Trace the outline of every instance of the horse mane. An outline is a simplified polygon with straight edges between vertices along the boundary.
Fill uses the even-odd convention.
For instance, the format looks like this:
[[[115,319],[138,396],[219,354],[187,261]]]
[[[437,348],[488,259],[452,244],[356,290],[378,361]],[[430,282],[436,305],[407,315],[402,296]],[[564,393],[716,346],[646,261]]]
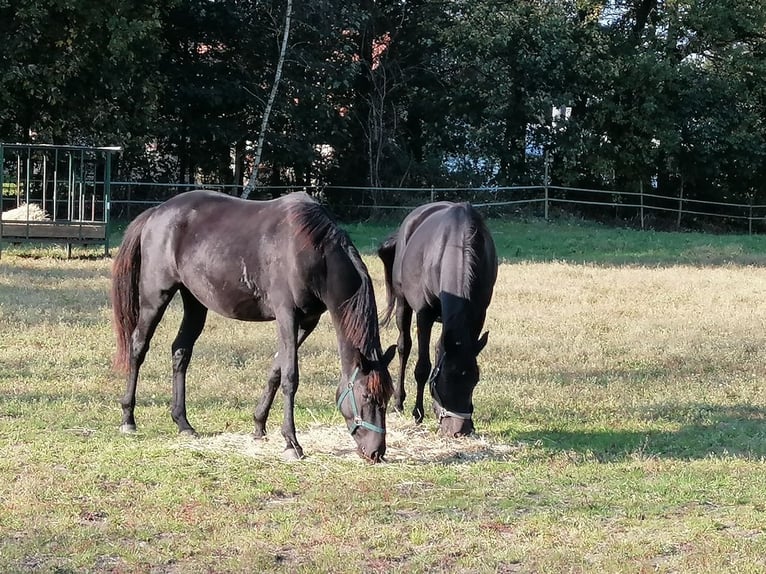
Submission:
[[[367,377],[367,389],[375,402],[382,405],[386,405],[392,396],[394,391],[392,383],[389,378],[388,384],[385,383],[380,370],[372,370]]]
[[[463,244],[464,269],[463,284],[463,292],[461,295],[467,298],[469,297],[477,275],[481,251],[484,245],[484,238],[488,232],[485,223],[476,210],[468,202],[461,205],[467,218],[467,224],[464,229]]]
[[[282,197],[285,202],[287,220],[301,242],[301,247],[306,248],[322,249],[329,245],[338,241],[340,235],[346,234],[337,225],[334,220],[322,205],[305,193],[301,192]]]
[[[372,282],[367,268],[358,251],[345,230],[341,229],[323,206],[305,194],[300,194],[306,199],[288,202],[287,218],[304,248],[311,247],[318,250],[337,248],[345,252],[358,274],[360,285],[353,295],[340,305],[340,327],[351,344],[362,352],[366,357],[375,361],[379,361],[380,338],[376,304]],[[367,380],[368,391],[384,405],[393,393],[393,387],[390,381],[386,384],[378,371],[372,371]]]

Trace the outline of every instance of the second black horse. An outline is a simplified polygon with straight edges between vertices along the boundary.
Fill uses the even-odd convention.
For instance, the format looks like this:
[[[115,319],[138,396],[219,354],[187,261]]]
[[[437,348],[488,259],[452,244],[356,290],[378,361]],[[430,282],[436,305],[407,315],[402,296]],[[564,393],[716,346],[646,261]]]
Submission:
[[[413,415],[418,423],[424,416],[423,397],[425,385],[429,384],[441,433],[447,436],[467,435],[473,432],[473,391],[479,380],[477,356],[487,343],[488,331],[481,335],[497,276],[498,265],[494,241],[480,214],[468,203],[437,202],[421,206],[407,216],[397,231],[380,246],[378,254],[384,264],[388,303],[382,324],[388,323],[394,311],[399,332],[398,349],[400,360],[399,382],[395,389],[395,408],[402,411],[406,394],[404,389],[405,369],[412,345],[410,330],[413,310],[416,316],[418,344],[418,358],[415,369],[417,392]],[[442,324],[442,334],[436,347],[435,366],[433,370],[429,355],[430,340],[433,324],[439,320]]]

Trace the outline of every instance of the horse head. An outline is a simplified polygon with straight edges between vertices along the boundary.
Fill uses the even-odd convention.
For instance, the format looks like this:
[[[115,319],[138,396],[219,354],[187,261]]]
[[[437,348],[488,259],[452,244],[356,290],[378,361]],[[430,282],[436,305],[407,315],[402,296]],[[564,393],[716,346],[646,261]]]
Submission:
[[[396,347],[392,346],[380,357],[376,352],[371,358],[356,349],[351,373],[347,380],[341,380],[336,393],[336,403],[348,426],[349,430],[357,445],[357,452],[364,458],[374,463],[382,460],[386,450],[386,430],[385,417],[387,406],[394,387],[387,367],[395,355]]]
[[[488,331],[476,340],[467,342],[453,336],[450,332],[446,332],[437,353],[436,365],[429,380],[430,391],[432,395],[434,412],[439,422],[439,433],[444,436],[451,437],[467,436],[474,432],[472,395],[479,380],[479,370],[477,362],[478,355],[485,346],[488,339]]]

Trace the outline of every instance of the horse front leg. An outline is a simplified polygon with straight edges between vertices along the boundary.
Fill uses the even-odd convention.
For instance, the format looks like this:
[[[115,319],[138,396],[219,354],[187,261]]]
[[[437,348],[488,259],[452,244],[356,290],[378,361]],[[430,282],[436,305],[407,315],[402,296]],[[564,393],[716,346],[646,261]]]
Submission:
[[[396,317],[397,326],[399,333],[397,344],[397,348],[400,366],[398,380],[398,385],[395,391],[395,410],[402,413],[404,409],[404,402],[406,397],[405,384],[406,366],[412,347],[411,327],[412,309],[402,298],[397,302]]]
[[[417,423],[421,423],[424,417],[424,389],[430,375],[431,367],[431,363],[429,353],[430,340],[433,323],[434,321],[427,312],[418,312],[416,317],[418,348],[418,359],[415,368],[415,377],[417,385],[417,391],[415,405],[412,413]]]
[[[281,365],[279,357],[279,353],[277,353],[273,360],[270,373],[263,393],[258,402],[253,415],[255,427],[253,436],[258,439],[266,437],[266,424],[276,393],[281,381]],[[320,316],[306,320],[301,324],[298,331],[296,347],[296,352],[305,340],[317,326]]]
[[[292,312],[277,314],[277,323],[280,343],[277,357],[280,367],[280,384],[282,389],[284,403],[283,422],[281,431],[286,443],[283,455],[286,459],[298,459],[303,458],[303,450],[297,440],[294,417],[295,396],[298,388],[299,378],[297,355],[297,342],[298,328],[296,318]]]

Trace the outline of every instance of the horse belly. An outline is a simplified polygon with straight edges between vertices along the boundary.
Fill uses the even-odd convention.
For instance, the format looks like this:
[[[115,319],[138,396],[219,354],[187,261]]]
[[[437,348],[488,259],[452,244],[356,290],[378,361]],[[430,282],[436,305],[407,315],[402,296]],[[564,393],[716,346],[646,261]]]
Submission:
[[[220,281],[216,282],[207,277],[197,275],[192,281],[184,281],[184,284],[201,303],[211,310],[227,318],[248,321],[267,321],[274,320],[275,316],[267,294],[258,289],[255,285],[243,283],[239,281],[234,282]]]
[[[224,297],[220,295],[207,301],[204,300],[200,301],[210,309],[225,317],[245,321],[270,321],[275,319],[274,313],[270,305],[264,299],[249,295]]]
[[[275,314],[269,305],[261,299],[252,298],[248,299],[244,299],[230,309],[231,313],[225,316],[236,319],[247,321],[268,321],[275,320]]]

